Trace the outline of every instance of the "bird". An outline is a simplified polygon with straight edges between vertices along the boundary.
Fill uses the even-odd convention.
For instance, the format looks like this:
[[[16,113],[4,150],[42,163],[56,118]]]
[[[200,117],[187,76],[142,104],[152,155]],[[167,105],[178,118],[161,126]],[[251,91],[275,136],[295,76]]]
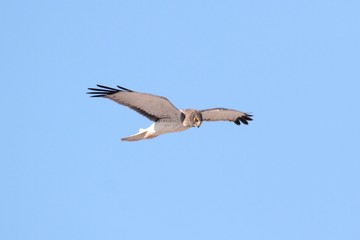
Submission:
[[[115,88],[97,84],[97,88],[88,88],[89,92],[86,93],[93,97],[100,97],[112,100],[133,110],[147,118],[153,122],[147,129],[140,128],[138,133],[135,134],[128,137],[121,138],[122,141],[136,141],[146,139],[151,139],[163,134],[183,131],[195,127],[199,128],[202,124],[203,121],[228,121],[233,122],[237,125],[243,124],[247,125],[249,121],[252,121],[253,115],[233,109],[223,108],[213,108],[201,110],[191,109],[177,109],[167,98],[147,93],[137,92],[118,85]]]

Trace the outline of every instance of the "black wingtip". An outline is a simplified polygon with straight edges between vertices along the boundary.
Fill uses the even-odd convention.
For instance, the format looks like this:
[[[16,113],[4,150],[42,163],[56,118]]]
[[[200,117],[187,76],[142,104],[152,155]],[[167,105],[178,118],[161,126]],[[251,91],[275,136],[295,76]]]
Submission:
[[[108,87],[103,85],[97,84],[98,87],[103,88],[102,90],[108,89],[109,90],[113,91],[117,91],[119,90],[111,87]]]
[[[91,91],[86,93],[92,95],[91,97],[104,97],[108,95],[115,94],[119,92],[125,92],[123,91],[130,92],[134,92],[131,90],[117,85],[118,89],[102,85],[98,84],[97,85],[98,88],[89,88],[87,89]]]
[[[97,95],[92,95],[89,97],[104,97],[107,95],[101,94]],[[92,93],[86,93],[89,94],[94,94]]]
[[[249,124],[248,121],[252,121],[253,119],[252,120],[253,115],[247,114],[246,114],[243,116],[238,118],[233,122],[237,125],[241,125],[242,122],[244,124],[247,125]]]
[[[122,87],[118,85],[117,86],[118,88],[129,92],[134,92],[132,90]]]

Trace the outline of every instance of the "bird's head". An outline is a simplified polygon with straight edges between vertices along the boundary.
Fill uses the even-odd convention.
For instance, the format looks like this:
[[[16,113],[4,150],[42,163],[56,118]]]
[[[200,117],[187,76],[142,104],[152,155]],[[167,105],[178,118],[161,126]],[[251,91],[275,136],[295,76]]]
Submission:
[[[200,112],[196,110],[190,109],[186,110],[183,110],[184,115],[185,117],[183,123],[184,126],[189,127],[200,127],[202,123],[202,116]]]

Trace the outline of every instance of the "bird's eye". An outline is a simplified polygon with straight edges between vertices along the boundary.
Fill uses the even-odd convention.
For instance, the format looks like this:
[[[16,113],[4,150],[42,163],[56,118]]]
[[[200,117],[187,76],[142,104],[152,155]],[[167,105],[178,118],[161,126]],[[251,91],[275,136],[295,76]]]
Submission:
[[[200,121],[196,118],[194,119],[195,121],[196,122]]]

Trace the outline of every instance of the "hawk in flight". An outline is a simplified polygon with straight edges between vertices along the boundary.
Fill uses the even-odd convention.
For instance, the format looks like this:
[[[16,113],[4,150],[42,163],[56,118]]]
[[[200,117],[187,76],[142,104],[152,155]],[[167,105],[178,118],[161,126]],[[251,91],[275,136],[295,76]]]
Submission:
[[[214,108],[202,110],[188,109],[182,110],[177,108],[165,97],[144,93],[136,92],[120,86],[114,88],[101,85],[97,85],[98,88],[87,88],[91,91],[86,93],[90,94],[93,97],[102,97],[110,99],[120,104],[124,105],[153,121],[152,125],[145,129],[140,129],[138,133],[121,139],[123,141],[135,141],[145,139],[150,139],[166,133],[183,131],[193,127],[200,127],[203,121],[231,121],[238,125],[242,123],[247,125],[252,119],[252,115],[237,110],[222,108]]]

